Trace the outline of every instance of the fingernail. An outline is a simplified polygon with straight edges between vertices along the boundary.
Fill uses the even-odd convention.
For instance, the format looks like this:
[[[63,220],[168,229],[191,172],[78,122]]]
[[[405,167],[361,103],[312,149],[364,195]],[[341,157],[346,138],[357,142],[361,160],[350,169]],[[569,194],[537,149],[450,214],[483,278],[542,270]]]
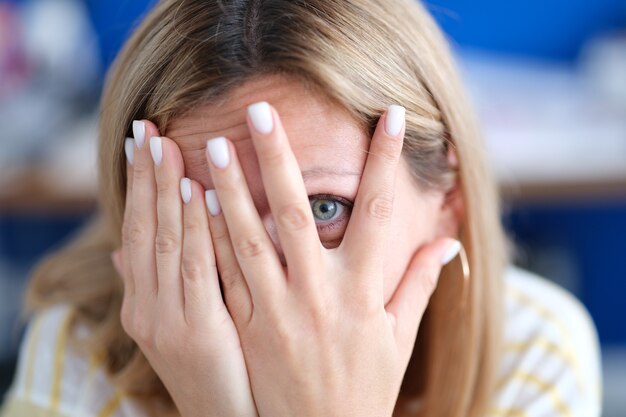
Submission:
[[[273,121],[272,114],[270,106],[267,102],[259,102],[248,106],[247,110],[253,125],[258,132],[262,134],[269,134],[273,129]]]
[[[124,148],[127,160],[131,164],[129,165],[133,165],[134,155],[134,146],[135,146],[133,138],[126,138],[125,141]]]
[[[180,182],[181,195],[184,203],[187,204],[191,201],[192,194],[191,187],[191,183],[189,178],[183,177]]]
[[[229,161],[229,154],[228,145],[225,137],[217,137],[207,141],[207,151],[212,162],[216,167],[220,168],[224,168],[228,165]]]
[[[133,131],[133,135],[138,149],[139,149],[143,146],[145,139],[145,123],[142,121],[133,121],[132,127]]]
[[[156,137],[156,136],[150,138],[150,149],[153,161],[154,161],[155,165],[159,166],[161,164],[162,160],[162,141],[161,137]]]
[[[450,244],[450,245],[444,254],[441,260],[442,265],[446,265],[447,264],[453,259],[457,256],[460,251],[461,247],[461,243],[457,240],[454,240],[454,242]]]
[[[217,194],[215,190],[206,190],[205,193],[205,199],[207,207],[209,211],[212,216],[216,216],[220,214],[221,209],[218,198],[217,199]]]
[[[401,106],[397,105],[390,105],[387,112],[385,123],[385,129],[388,135],[395,136],[399,134],[403,126],[405,119],[405,108]]]

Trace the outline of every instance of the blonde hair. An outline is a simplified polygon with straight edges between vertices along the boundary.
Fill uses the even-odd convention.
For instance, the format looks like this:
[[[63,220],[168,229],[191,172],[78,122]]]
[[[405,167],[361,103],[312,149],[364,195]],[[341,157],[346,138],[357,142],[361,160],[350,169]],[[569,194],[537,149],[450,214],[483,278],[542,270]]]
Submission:
[[[227,99],[228,92],[246,80],[266,74],[280,74],[294,77],[349,110],[353,116],[371,131],[388,104],[399,103],[406,107],[407,123],[404,152],[417,184],[425,189],[444,189],[457,179],[463,197],[465,214],[459,236],[470,259],[471,277],[466,306],[453,308],[461,281],[454,267],[445,268],[423,320],[396,407],[396,415],[414,415],[455,417],[484,415],[493,393],[495,372],[500,359],[502,278],[506,255],[495,184],[487,169],[479,134],[460,84],[444,37],[426,10],[414,0],[264,0],[237,1],[163,0],[148,14],[121,51],[109,73],[103,96],[99,141],[99,212],[93,222],[70,244],[43,260],[36,269],[28,294],[27,304],[35,311],[59,302],[74,305],[79,318],[93,328],[89,349],[103,356],[114,383],[121,389],[146,398],[162,398],[169,404],[170,398],[139,349],[122,329],[119,318],[123,287],[108,254],[121,245],[120,235],[125,203],[126,168],[123,147],[133,119],[152,119],[164,133],[172,119],[203,103]],[[448,146],[453,146],[460,161],[456,176],[446,159]],[[400,407],[416,397],[421,403],[419,410],[411,413]]]

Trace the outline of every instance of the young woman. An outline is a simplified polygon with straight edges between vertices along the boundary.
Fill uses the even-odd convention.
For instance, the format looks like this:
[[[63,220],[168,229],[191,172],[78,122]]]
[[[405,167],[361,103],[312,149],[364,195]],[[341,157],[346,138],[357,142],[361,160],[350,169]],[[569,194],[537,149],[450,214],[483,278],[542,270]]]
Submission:
[[[599,416],[600,387],[596,333],[586,312],[573,298],[542,279],[507,266],[506,245],[500,222],[495,186],[487,168],[479,135],[441,33],[423,7],[411,0],[267,0],[235,1],[161,0],[125,45],[110,73],[103,96],[100,132],[100,213],[73,243],[46,258],[35,272],[26,301],[35,315],[24,340],[15,382],[7,398],[3,416],[346,416]]]

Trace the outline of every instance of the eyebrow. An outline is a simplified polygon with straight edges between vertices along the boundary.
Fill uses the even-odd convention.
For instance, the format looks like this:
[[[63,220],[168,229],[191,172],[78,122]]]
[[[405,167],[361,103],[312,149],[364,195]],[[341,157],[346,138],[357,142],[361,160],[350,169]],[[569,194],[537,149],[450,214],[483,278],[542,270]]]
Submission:
[[[335,170],[327,168],[318,167],[311,169],[302,171],[302,176],[305,181],[307,178],[325,176],[361,176],[363,173],[359,172],[344,170]]]

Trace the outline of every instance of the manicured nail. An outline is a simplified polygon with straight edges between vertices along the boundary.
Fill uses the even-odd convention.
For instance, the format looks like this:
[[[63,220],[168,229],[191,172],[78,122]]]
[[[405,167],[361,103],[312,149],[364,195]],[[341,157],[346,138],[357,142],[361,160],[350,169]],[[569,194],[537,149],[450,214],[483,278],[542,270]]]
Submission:
[[[455,240],[454,242],[450,244],[450,245],[444,254],[441,260],[442,265],[446,265],[447,264],[453,259],[457,256],[460,251],[461,247],[461,243],[459,241]]]
[[[220,214],[221,209],[218,198],[217,199],[217,194],[215,190],[206,190],[205,193],[205,199],[207,207],[209,211],[212,216],[216,216]]]
[[[181,195],[184,203],[187,204],[191,201],[192,195],[191,186],[191,182],[189,178],[183,177],[180,182]]]
[[[133,138],[126,138],[125,141],[124,148],[127,160],[131,164],[129,165],[133,165],[134,155],[134,146],[135,146]]]
[[[217,137],[207,141],[207,151],[212,162],[216,167],[221,168],[225,168],[229,163],[229,154],[228,145],[225,137]]]
[[[272,114],[270,106],[267,102],[259,102],[248,106],[247,110],[251,120],[255,128],[259,133],[264,134],[269,134],[273,129],[273,121]]]
[[[150,138],[150,149],[153,160],[155,164],[155,165],[159,166],[161,164],[163,155],[162,152],[162,141],[161,137],[156,137],[156,136]]]
[[[133,121],[132,127],[133,131],[133,134],[137,148],[139,149],[143,146],[145,139],[145,123],[142,121]]]
[[[388,135],[395,136],[399,134],[403,126],[405,119],[405,108],[401,106],[397,105],[390,105],[387,112],[385,123],[385,129]]]

